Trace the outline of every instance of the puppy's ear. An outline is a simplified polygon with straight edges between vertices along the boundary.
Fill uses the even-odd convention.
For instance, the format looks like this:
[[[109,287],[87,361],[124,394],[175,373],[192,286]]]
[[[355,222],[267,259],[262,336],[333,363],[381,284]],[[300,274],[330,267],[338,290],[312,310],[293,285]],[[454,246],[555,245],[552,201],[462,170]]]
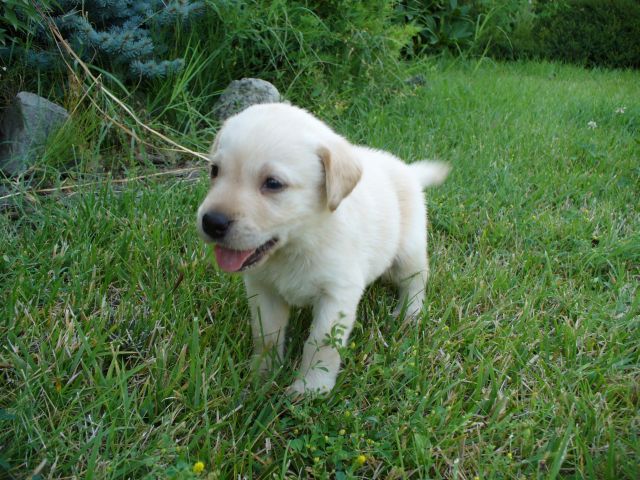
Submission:
[[[362,175],[362,168],[359,162],[354,158],[346,141],[341,142],[337,142],[330,148],[323,146],[319,148],[318,154],[323,164],[325,173],[325,183],[327,203],[330,210],[335,211],[343,199],[347,197],[355,187]]]

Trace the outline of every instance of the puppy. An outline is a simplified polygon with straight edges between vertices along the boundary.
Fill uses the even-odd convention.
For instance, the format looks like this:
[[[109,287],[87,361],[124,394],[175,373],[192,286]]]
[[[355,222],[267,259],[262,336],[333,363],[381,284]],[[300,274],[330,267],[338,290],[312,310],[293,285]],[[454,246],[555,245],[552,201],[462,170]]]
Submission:
[[[199,233],[206,242],[214,243],[217,263],[224,272],[242,272],[250,305],[256,362],[262,372],[270,369],[275,358],[282,358],[290,306],[313,306],[313,321],[309,337],[304,346],[299,378],[289,388],[290,393],[327,392],[334,387],[341,363],[335,342],[346,343],[355,321],[358,304],[365,288],[384,273],[399,287],[400,299],[396,314],[403,310],[412,318],[421,311],[428,273],[426,212],[423,189],[443,182],[450,170],[444,163],[418,162],[408,165],[389,153],[352,144],[305,110],[284,103],[255,105],[228,119],[218,133],[211,151],[211,188],[198,210],[197,223]]]

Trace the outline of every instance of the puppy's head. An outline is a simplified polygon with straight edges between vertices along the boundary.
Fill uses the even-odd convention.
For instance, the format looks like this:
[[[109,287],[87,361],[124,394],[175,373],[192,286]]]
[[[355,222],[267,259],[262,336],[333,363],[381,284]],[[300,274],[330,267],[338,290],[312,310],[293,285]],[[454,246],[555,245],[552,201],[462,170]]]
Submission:
[[[197,225],[200,234],[205,241],[214,243],[217,262],[224,271],[239,272],[264,264],[273,253],[307,232],[338,207],[354,188],[361,176],[361,165],[352,157],[350,144],[323,123],[304,110],[285,104],[264,104],[251,107],[227,120],[216,137],[210,155],[211,188],[198,210]]]

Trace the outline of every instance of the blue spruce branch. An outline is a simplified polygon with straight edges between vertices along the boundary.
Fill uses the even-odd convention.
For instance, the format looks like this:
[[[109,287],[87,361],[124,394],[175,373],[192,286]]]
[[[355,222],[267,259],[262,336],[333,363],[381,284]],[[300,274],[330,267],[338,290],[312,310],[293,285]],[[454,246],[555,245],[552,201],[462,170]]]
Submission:
[[[150,79],[164,78],[181,70],[184,65],[183,59],[157,61],[153,55],[169,49],[166,45],[155,43],[152,34],[153,29],[167,30],[177,23],[187,24],[202,13],[205,7],[203,1],[179,0],[168,1],[158,0],[57,0],[57,7],[53,12],[53,20],[60,31],[85,61],[100,62],[108,66],[117,65],[124,69],[127,76]],[[45,42],[47,32],[42,28],[36,37],[44,49],[40,51],[19,52],[27,64],[36,68],[50,68],[56,58],[60,61],[56,48],[51,40]],[[18,49],[14,49],[12,54],[15,58]]]

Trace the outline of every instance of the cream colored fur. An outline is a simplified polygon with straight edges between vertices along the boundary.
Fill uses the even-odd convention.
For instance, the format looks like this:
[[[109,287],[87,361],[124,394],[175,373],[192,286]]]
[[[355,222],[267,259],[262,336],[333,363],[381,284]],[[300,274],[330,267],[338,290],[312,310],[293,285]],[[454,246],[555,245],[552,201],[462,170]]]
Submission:
[[[290,387],[291,392],[328,392],[334,387],[340,364],[339,352],[326,342],[332,334],[339,333],[342,344],[346,343],[355,321],[358,304],[365,288],[385,273],[399,286],[400,298],[397,313],[405,306],[407,316],[414,317],[421,311],[428,274],[427,245],[427,220],[423,188],[443,182],[450,170],[447,165],[435,162],[419,162],[408,165],[389,153],[351,144],[305,110],[285,104],[264,104],[251,107],[226,121],[216,138],[210,160],[218,166],[218,173],[198,211],[198,227],[205,240],[211,240],[202,230],[202,216],[209,211],[222,212],[234,221],[221,245],[237,250],[253,249],[273,238],[279,239],[277,245],[255,266],[243,273],[251,310],[255,353],[262,371],[270,369],[274,358],[282,358],[290,306],[310,306],[314,309],[311,331],[305,344],[299,371],[301,375]],[[276,178],[287,186],[279,192],[266,191],[261,187],[267,177]]]

